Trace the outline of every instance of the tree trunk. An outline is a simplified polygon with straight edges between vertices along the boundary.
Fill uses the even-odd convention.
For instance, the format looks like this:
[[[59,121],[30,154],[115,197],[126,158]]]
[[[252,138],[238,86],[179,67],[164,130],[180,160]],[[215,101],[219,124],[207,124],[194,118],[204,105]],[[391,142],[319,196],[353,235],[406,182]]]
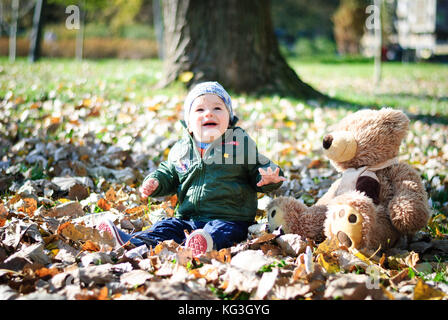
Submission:
[[[12,21],[10,26],[9,43],[9,60],[13,63],[16,59],[16,50],[17,32],[17,28],[19,12],[19,0],[12,0],[11,11],[12,15]]]
[[[325,98],[325,96],[301,81],[295,72],[286,62],[280,53],[277,41],[273,31],[269,0],[221,0],[217,1],[191,0],[164,0],[163,4],[165,65],[164,69],[165,73],[160,85],[165,86],[178,79],[183,72],[192,72],[194,76],[186,85],[190,86],[201,81],[217,80],[226,88],[237,93],[278,94],[284,96],[291,96],[301,98]]]
[[[79,30],[77,31],[76,40],[76,51],[75,55],[77,60],[81,60],[83,59],[84,39],[84,34],[85,22],[87,13],[86,8],[86,0],[83,0],[78,2],[78,6],[80,11],[80,19]]]
[[[40,58],[41,54],[41,45],[42,33],[44,25],[44,19],[43,14],[45,10],[46,0],[37,0],[36,2],[34,14],[33,19],[33,25],[31,34],[30,38],[30,42],[29,61],[34,62]]]

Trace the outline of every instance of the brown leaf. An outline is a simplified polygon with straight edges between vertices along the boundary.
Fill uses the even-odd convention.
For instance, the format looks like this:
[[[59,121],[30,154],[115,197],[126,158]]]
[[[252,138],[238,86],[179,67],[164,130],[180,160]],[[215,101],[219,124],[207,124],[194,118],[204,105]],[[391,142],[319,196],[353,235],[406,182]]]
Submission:
[[[90,240],[88,240],[83,244],[82,249],[84,251],[91,251],[96,252],[100,251],[100,247],[95,243]]]
[[[174,208],[176,206],[177,202],[178,198],[177,200],[177,196],[176,194],[172,196],[169,199],[171,206],[172,207]]]
[[[3,204],[0,203],[0,227],[3,227],[5,224],[7,220],[8,211],[6,209]]]
[[[111,208],[111,206],[108,201],[103,198],[102,198],[97,202],[97,206],[103,210],[105,211],[109,211]]]
[[[214,259],[222,263],[230,263],[231,261],[231,252],[230,248],[224,248],[220,250],[219,251],[215,250],[208,252],[201,258],[205,259]]]
[[[37,208],[37,201],[33,198],[22,198],[22,199],[24,203],[22,206],[17,209],[17,211],[26,213],[30,217],[34,215],[34,213]]]
[[[392,284],[396,286],[401,282],[409,279],[408,274],[409,274],[409,270],[407,269],[405,269],[403,270],[394,276],[389,279]]]
[[[61,272],[56,268],[51,268],[49,269],[44,267],[35,271],[36,276],[40,278],[40,279],[47,280],[51,278]]]
[[[114,246],[114,241],[112,237],[109,233],[105,232],[102,233],[98,230],[90,227],[86,227],[81,225],[75,225],[70,222],[67,222],[61,225],[60,225],[57,231],[58,234],[64,236],[64,237],[73,241],[85,241],[90,240],[98,244],[103,245]]]
[[[278,236],[276,235],[271,233],[267,233],[251,241],[250,242],[251,245],[264,243],[274,239]]]
[[[117,196],[115,191],[111,186],[107,192],[106,191],[105,197],[106,195],[106,200],[112,203],[115,203],[117,200]]]
[[[203,266],[203,267],[190,270],[190,274],[192,274],[197,278],[203,278],[207,280],[209,282],[215,282],[219,279],[219,275],[218,268],[212,265],[208,264],[207,264]]]
[[[105,285],[100,291],[98,296],[98,300],[109,300],[108,293],[108,289]]]
[[[125,212],[126,213],[135,217],[137,217],[142,216],[145,212],[146,206],[142,205],[143,206],[138,206],[131,208],[126,209]]]
[[[86,199],[89,195],[88,191],[86,187],[80,184],[74,184],[74,185],[70,187],[69,192],[67,198],[71,200],[76,200],[78,201]]]

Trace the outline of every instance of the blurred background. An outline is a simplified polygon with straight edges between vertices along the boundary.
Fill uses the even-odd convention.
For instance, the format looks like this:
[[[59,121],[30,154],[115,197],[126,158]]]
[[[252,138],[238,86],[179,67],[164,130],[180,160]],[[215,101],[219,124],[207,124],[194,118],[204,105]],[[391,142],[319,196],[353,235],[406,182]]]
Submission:
[[[111,58],[137,59],[160,58],[163,53],[161,42],[162,15],[160,0],[139,0],[83,1],[73,2],[80,10],[81,25],[79,29],[66,27],[66,21],[71,12],[65,12],[71,3],[61,0],[47,0],[42,15],[42,47],[41,56],[46,57],[81,57],[90,59]],[[331,60],[342,56],[360,59],[373,57],[375,49],[371,47],[373,32],[366,28],[366,7],[373,1],[359,0],[272,0],[271,9],[274,30],[283,54],[288,57],[309,57]],[[383,0],[382,5],[382,59],[390,61],[447,61],[448,53],[448,0]],[[36,1],[28,0],[1,0],[0,5],[0,56],[14,55],[20,57],[29,55]],[[10,48],[14,43],[11,37],[16,37],[15,48]]]

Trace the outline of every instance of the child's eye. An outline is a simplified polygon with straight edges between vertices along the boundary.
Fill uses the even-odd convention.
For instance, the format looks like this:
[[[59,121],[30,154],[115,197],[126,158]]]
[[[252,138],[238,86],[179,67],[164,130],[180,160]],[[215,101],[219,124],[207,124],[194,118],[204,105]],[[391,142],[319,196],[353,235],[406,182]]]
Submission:
[[[195,110],[197,111],[195,112],[201,112],[205,110],[203,108],[199,108]]]

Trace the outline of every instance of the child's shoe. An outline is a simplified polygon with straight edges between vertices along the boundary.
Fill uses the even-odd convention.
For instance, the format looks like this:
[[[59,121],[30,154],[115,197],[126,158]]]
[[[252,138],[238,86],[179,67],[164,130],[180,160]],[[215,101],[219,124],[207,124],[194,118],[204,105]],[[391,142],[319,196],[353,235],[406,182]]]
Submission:
[[[185,246],[186,248],[190,248],[192,250],[192,254],[195,258],[196,257],[207,252],[211,251],[213,247],[213,241],[210,235],[202,229],[197,229],[188,236],[186,240]]]
[[[124,245],[125,243],[119,233],[117,228],[113,223],[112,221],[105,219],[99,223],[97,227],[98,229],[106,232],[110,234],[114,240],[115,243],[115,247],[120,247]]]

